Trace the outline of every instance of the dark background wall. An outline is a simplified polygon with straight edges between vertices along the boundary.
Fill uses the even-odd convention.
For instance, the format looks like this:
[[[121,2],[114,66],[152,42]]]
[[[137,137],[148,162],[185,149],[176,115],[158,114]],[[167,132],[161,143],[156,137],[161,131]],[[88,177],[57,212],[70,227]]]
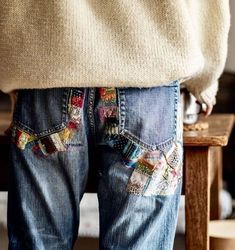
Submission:
[[[221,78],[220,83],[220,88],[217,97],[217,103],[215,107],[214,108],[214,113],[235,113],[235,74],[229,73],[224,73]],[[231,136],[228,146],[223,149],[224,153],[223,162],[224,162],[223,175],[225,181],[227,185],[227,189],[229,190],[233,197],[234,199],[235,197],[235,129],[234,129]]]

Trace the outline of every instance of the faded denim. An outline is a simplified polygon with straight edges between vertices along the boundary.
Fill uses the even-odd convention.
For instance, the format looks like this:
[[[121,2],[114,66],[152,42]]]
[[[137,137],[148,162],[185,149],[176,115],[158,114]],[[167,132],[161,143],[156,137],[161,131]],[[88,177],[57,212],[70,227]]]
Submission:
[[[19,90],[14,110],[11,138],[10,165],[8,204],[8,223],[9,249],[13,250],[67,250],[72,249],[78,234],[79,220],[79,204],[83,196],[89,175],[97,179],[97,188],[100,216],[100,249],[124,250],[172,250],[176,226],[182,183],[182,124],[179,93],[179,81],[173,81],[165,86],[149,88],[116,88],[110,95],[111,103],[108,96],[105,109],[100,94],[100,88],[72,88]],[[146,160],[153,160],[156,166],[164,165],[159,170],[144,167],[136,164],[145,164]],[[112,116],[100,118],[108,109],[112,107]],[[164,182],[162,168],[166,173],[166,167],[170,177]],[[71,100],[77,105],[77,109],[72,109]],[[174,144],[178,145],[176,150],[172,149]],[[152,153],[157,156],[146,158]],[[131,150],[127,151],[128,146]]]

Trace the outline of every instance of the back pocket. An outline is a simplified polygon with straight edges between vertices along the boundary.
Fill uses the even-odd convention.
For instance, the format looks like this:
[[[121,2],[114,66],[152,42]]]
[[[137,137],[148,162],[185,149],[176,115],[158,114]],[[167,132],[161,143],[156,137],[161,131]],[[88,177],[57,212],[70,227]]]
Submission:
[[[179,98],[179,81],[173,81],[172,83],[166,86],[146,88],[117,88],[117,92],[119,105],[119,130],[121,134],[136,143],[147,149],[152,150],[160,149],[166,147],[166,145],[171,144],[176,135],[177,119],[177,109]]]
[[[18,90],[17,94],[17,98],[14,110],[13,117],[13,121],[15,125],[22,130],[31,134],[38,137],[45,136],[54,132],[62,129],[66,127],[67,117],[67,107],[69,95],[69,88],[51,88],[49,89],[28,89]]]

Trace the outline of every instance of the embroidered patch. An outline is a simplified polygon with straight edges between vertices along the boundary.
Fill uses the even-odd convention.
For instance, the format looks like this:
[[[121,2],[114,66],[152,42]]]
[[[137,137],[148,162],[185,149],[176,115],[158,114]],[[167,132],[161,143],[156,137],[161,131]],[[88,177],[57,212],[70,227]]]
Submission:
[[[135,164],[139,158],[145,151],[141,148],[135,143],[129,140],[128,140],[125,146],[122,151],[123,157],[123,162],[125,166],[130,167],[135,167]]]
[[[76,128],[72,128],[68,127],[62,130],[63,131],[58,132],[60,139],[64,145],[65,144],[70,140],[71,140],[74,135],[75,131],[76,131],[77,127]]]
[[[66,150],[66,146],[64,145],[62,141],[59,133],[55,133],[51,134],[46,137],[40,139],[36,141],[34,146],[32,148],[33,152],[38,156],[46,156],[55,152],[60,151],[64,151]]]
[[[19,148],[23,150],[24,149],[25,149],[26,144],[31,141],[35,139],[35,137],[34,136],[23,131],[18,128],[19,127],[14,126],[12,129],[12,135],[13,141],[16,145]]]
[[[36,156],[41,157],[46,156],[48,155],[48,151],[47,153],[44,143],[43,145],[40,140],[38,140],[34,143],[36,144],[32,147],[32,150]]]
[[[158,195],[166,195],[171,193],[173,187],[174,186],[171,178],[171,174],[169,173],[169,169],[170,169],[165,160],[164,157],[160,160],[159,160],[157,168],[156,168],[151,177],[149,184],[146,189],[144,194],[145,196]]]
[[[178,143],[177,145],[177,143],[173,143],[172,147],[171,148],[167,153],[166,151],[166,155],[165,157],[168,164],[173,168],[177,168],[180,164],[182,161],[182,157],[179,157],[183,154],[182,150],[182,146]]]
[[[141,158],[137,161],[134,171],[132,173],[127,186],[126,191],[129,192],[139,195],[144,194],[144,191],[148,182],[148,180],[153,173],[155,166],[146,161],[145,159]]]
[[[118,124],[110,122],[106,122],[104,133],[106,138],[109,137],[107,138],[112,138],[112,137],[117,135],[118,133]]]
[[[80,124],[81,118],[81,111],[83,107],[84,97],[83,92],[77,89],[72,89],[70,95],[70,99],[68,107],[68,111],[70,119],[67,126],[68,127],[72,129],[78,129]]]
[[[179,143],[173,143],[171,148],[167,152],[163,152],[159,150],[154,151],[150,151],[142,155],[138,160],[136,166],[129,179],[126,190],[131,193],[145,196],[160,195],[169,195],[174,193],[178,185],[182,178],[182,152],[181,147],[183,146]],[[147,175],[148,181],[146,178]]]
[[[110,103],[116,104],[116,88],[112,87],[100,87],[99,89],[100,97],[103,102],[111,104]]]
[[[150,176],[146,175],[143,173],[136,171],[136,169],[135,169],[132,174],[127,186],[126,191],[138,195],[142,194],[149,177]]]
[[[119,135],[117,139],[114,141],[113,148],[114,148],[122,152],[126,146],[129,140],[129,139],[121,135]]]
[[[119,132],[118,121],[118,110],[116,92],[116,88],[110,87],[112,88],[106,87],[101,87],[100,89],[99,87],[100,101],[101,104],[98,109],[99,118],[102,125],[103,123],[104,129],[104,134],[103,138],[107,143],[108,144],[112,144],[112,140],[113,140],[117,137]]]
[[[143,157],[144,160],[152,166],[154,166],[155,169],[155,166],[158,162],[161,157],[161,151],[159,150],[155,150],[153,151],[147,151]]]
[[[58,133],[53,133],[55,134],[51,134],[49,137],[53,143],[55,148],[56,148],[57,151],[65,151],[66,149],[66,148],[62,141],[60,137],[60,134]]]
[[[107,118],[113,118],[117,119],[118,111],[117,106],[110,106],[104,107],[106,106],[102,106],[100,107],[99,108],[99,117],[101,122],[105,122]]]

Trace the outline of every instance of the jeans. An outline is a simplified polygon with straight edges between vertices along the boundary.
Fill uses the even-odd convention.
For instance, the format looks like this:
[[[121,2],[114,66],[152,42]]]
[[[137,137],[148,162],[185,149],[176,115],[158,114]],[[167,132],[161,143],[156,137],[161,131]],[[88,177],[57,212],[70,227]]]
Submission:
[[[99,241],[100,249],[169,250],[173,248],[173,244],[175,232],[182,185],[182,123],[180,103],[179,82],[175,80],[165,86],[148,88],[71,88],[27,89],[18,90],[11,128],[11,139],[8,205],[8,225],[9,249],[32,250],[72,249],[78,234],[79,220],[79,204],[84,193],[89,176],[96,180],[99,205],[100,227],[100,236]]]

